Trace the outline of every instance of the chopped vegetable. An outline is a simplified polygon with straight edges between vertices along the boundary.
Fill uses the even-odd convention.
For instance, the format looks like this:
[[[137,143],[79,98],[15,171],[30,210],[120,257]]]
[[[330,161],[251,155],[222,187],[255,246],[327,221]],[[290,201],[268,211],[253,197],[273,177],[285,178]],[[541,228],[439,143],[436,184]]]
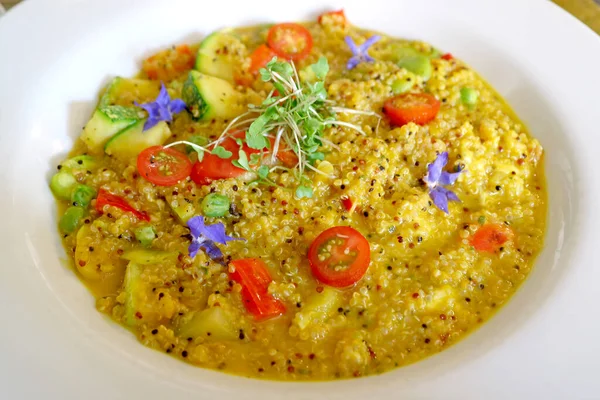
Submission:
[[[311,325],[316,325],[324,322],[340,305],[342,301],[342,293],[339,291],[328,286],[325,286],[322,291],[313,293],[306,301],[302,303],[302,307],[300,311],[296,313],[293,322],[297,325],[299,329],[303,330],[307,328]]]
[[[461,101],[465,104],[469,106],[472,106],[476,104],[478,99],[478,93],[475,89],[467,87],[463,87],[460,91],[460,93]]]
[[[353,202],[351,198],[347,197],[342,197],[341,200],[341,202],[343,206],[347,211],[351,211],[353,207]]]
[[[277,24],[271,27],[267,35],[267,42],[270,48],[280,57],[287,60],[299,61],[307,57],[312,50],[313,42],[312,36],[308,30],[301,25],[294,23],[285,23],[281,24]]]
[[[393,82],[391,86],[392,92],[396,95],[401,94],[407,92],[413,88],[414,84],[413,80],[409,81],[405,79],[398,79]]]
[[[453,55],[451,53],[447,53],[443,55],[442,54],[441,59],[446,60],[450,60],[454,59]]]
[[[327,12],[322,14],[318,17],[318,23],[322,25],[328,24],[344,26],[348,23],[344,10],[340,9],[341,10]]]
[[[64,171],[60,171],[51,178],[50,187],[54,195],[58,198],[64,200],[70,200],[72,191],[77,184],[77,180],[75,178],[71,173]]]
[[[248,311],[259,321],[278,316],[286,312],[286,308],[282,302],[272,297],[268,292],[268,287],[272,280],[270,275],[264,262],[256,258],[243,259],[235,260],[230,263],[234,270],[229,274],[230,278],[238,283],[242,286],[241,294],[243,303]]]
[[[145,213],[138,211],[128,204],[124,199],[109,192],[104,189],[100,189],[96,201],[95,208],[99,213],[103,213],[105,206],[109,206],[118,208],[124,211],[133,214],[137,218],[141,220],[150,221],[150,217]]]
[[[424,55],[419,54],[419,55],[410,56],[401,58],[398,64],[399,67],[404,68],[409,71],[417,75],[421,76],[424,80],[428,80],[431,76],[432,72],[432,67],[430,59]]]
[[[308,253],[308,257],[313,275],[324,284],[336,287],[346,287],[355,284],[365,275],[370,263],[370,248],[369,243],[363,235],[353,228],[345,226],[337,226],[324,231],[311,243]]]
[[[148,130],[144,132],[145,121],[141,120],[126,128],[114,135],[105,145],[105,153],[118,158],[126,160],[130,158],[136,157],[144,150],[149,147],[162,145],[172,134],[166,122],[162,121]]]
[[[196,59],[195,68],[200,73],[222,79],[230,83],[234,83],[234,77],[236,74],[237,55],[246,51],[245,46],[236,35],[221,31],[218,31],[211,34],[204,39],[199,47]]]
[[[182,97],[187,105],[189,111],[194,119],[206,121],[215,118],[222,118],[224,119],[233,118],[240,114],[241,109],[238,103],[240,103],[240,94],[229,81],[195,71],[190,71],[187,79],[184,84],[182,92]]]
[[[121,256],[121,258],[135,263],[139,265],[144,265],[161,263],[166,262],[173,262],[178,258],[179,253],[175,251],[167,251],[144,249],[137,249],[124,252]]]
[[[79,206],[77,207],[87,208],[92,200],[96,195],[96,191],[92,187],[85,185],[79,185],[76,186],[72,192],[71,199],[73,206]]]
[[[205,216],[212,217],[223,217],[228,213],[230,205],[230,201],[228,197],[220,194],[214,193],[210,193],[202,200],[201,205],[202,211]]]
[[[448,152],[443,152],[437,156],[433,163],[428,164],[428,173],[423,179],[429,190],[429,195],[433,202],[439,209],[448,214],[448,201],[461,201],[455,193],[444,187],[453,184],[458,178],[463,169],[459,169],[456,173],[449,173],[442,170],[448,162]]]
[[[82,208],[73,206],[68,208],[67,209],[61,218],[59,222],[59,227],[61,232],[69,234],[75,231],[79,226],[83,217],[84,213],[84,209]]]
[[[347,65],[347,69],[353,69],[359,64],[363,62],[373,62],[374,60],[368,53],[368,49],[375,43],[380,40],[381,36],[375,35],[367,39],[364,43],[359,46],[356,45],[350,36],[346,36],[345,40],[350,49],[352,53],[352,57],[348,60]]]
[[[168,92],[164,84],[161,84],[161,89],[159,94],[155,101],[142,104],[135,102],[135,105],[142,108],[148,112],[148,118],[144,124],[143,131],[147,131],[162,121],[171,122],[173,119],[173,115],[185,110],[186,106],[183,100],[179,99],[171,100]]]
[[[166,148],[162,146],[154,146],[146,149],[140,153],[137,159],[137,168],[141,176],[148,181],[159,186],[172,186],[185,179],[189,176],[192,170],[192,164],[186,155],[172,148]]]
[[[262,44],[252,53],[250,57],[251,61],[249,72],[256,75],[260,69],[265,67],[275,56],[276,58],[276,53],[272,50],[266,45]]]
[[[438,112],[440,107],[440,102],[432,95],[425,93],[405,93],[388,99],[384,104],[384,111],[394,125],[401,126],[413,122],[420,125],[424,125],[434,119]]]
[[[237,322],[236,316],[231,312],[221,307],[212,307],[201,311],[193,313],[191,317],[186,319],[177,332],[180,337],[185,338],[198,338],[220,340],[236,340],[239,336],[239,329],[236,328]]]
[[[149,225],[145,225],[147,226],[142,226],[135,229],[134,232],[136,239],[145,247],[151,246],[152,242],[156,238],[156,234],[153,227]]]
[[[190,48],[186,44],[177,46],[173,49],[168,49],[154,55],[144,60],[142,67],[148,78],[153,80],[168,81],[172,80],[182,73],[192,68],[194,64],[195,57]]]
[[[94,169],[97,165],[96,159],[89,155],[80,155],[71,158],[61,164],[61,170],[66,171],[78,172],[79,171],[90,171]]]
[[[483,225],[476,231],[471,240],[471,243],[476,250],[482,252],[494,253],[500,249],[506,242],[514,239],[514,233],[511,228],[505,225],[492,223],[488,223]]]

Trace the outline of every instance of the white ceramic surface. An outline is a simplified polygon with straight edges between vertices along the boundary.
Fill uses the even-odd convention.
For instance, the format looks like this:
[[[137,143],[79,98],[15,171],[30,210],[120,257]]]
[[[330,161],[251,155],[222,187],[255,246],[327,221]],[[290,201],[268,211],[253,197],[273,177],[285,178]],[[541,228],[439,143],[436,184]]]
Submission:
[[[225,398],[246,399],[312,399],[319,395],[329,399],[387,398],[424,399],[567,399],[600,399],[600,324],[598,308],[600,268],[598,260],[600,180],[594,168],[600,143],[600,38],[573,18],[546,0],[521,0],[337,1],[306,0],[301,2],[262,1],[104,0],[28,0],[0,19],[0,188],[0,251],[0,398],[5,399],[193,399]],[[212,30],[227,25],[314,18],[319,12],[343,5],[353,23],[399,36],[422,39],[471,63],[509,102],[545,148],[550,201],[547,245],[528,281],[509,304],[478,331],[451,349],[414,365],[379,376],[340,382],[297,384],[251,380],[195,368],[139,345],[133,336],[95,311],[92,297],[60,260],[65,257],[55,227],[55,206],[46,184],[55,164],[71,146],[94,107],[97,92],[113,75],[132,75],[145,55],[174,43],[195,41]]]

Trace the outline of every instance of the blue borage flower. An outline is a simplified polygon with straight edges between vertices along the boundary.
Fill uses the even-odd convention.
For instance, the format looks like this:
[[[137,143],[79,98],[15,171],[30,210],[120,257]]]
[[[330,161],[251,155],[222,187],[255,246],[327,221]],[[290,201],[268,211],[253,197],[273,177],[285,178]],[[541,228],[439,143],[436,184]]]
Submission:
[[[459,167],[458,171],[454,173],[449,173],[442,170],[448,162],[448,152],[443,152],[437,156],[433,163],[428,164],[428,173],[423,179],[429,189],[429,194],[434,204],[441,210],[446,213],[449,213],[448,208],[448,201],[460,201],[457,195],[445,187],[454,183],[462,171],[462,168]]]
[[[347,69],[352,69],[362,62],[373,62],[374,60],[367,52],[369,48],[382,37],[375,35],[367,39],[364,43],[359,46],[356,45],[350,36],[346,36],[345,40],[351,51],[353,55],[347,62]]]
[[[192,241],[188,248],[188,250],[190,257],[194,258],[201,248],[211,259],[216,260],[222,259],[223,255],[221,251],[216,245],[216,243],[225,244],[230,241],[241,240],[246,240],[241,238],[236,238],[228,236],[225,232],[225,228],[224,224],[220,222],[212,225],[205,225],[203,216],[195,216],[190,219],[187,224],[192,236]]]
[[[148,118],[143,127],[143,131],[149,130],[161,121],[166,121],[171,122],[173,118],[173,114],[177,114],[185,109],[186,105],[184,101],[180,99],[171,100],[168,92],[164,84],[161,81],[161,89],[158,96],[154,102],[140,104],[135,101],[135,105],[142,108],[148,112]]]

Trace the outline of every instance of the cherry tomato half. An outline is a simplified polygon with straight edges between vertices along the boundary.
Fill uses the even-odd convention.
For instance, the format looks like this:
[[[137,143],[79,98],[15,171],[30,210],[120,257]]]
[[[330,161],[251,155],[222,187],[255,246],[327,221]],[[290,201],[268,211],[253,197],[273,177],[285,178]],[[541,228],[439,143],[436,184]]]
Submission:
[[[514,238],[514,232],[506,225],[489,223],[484,225],[479,228],[471,239],[471,243],[477,251],[493,253],[499,249],[506,242]]]
[[[452,54],[451,53],[447,53],[443,55],[442,54],[441,59],[446,60],[448,61],[453,59],[454,58]]]
[[[353,228],[345,226],[339,226],[324,230],[312,243],[308,252],[308,256],[312,272],[319,281],[334,287],[347,287],[359,281],[365,275],[370,263],[370,246],[365,237]]]
[[[279,56],[287,60],[299,61],[303,59],[311,52],[313,45],[313,39],[311,34],[304,26],[294,23],[284,23],[275,25],[268,30],[267,41],[268,46]]]
[[[384,111],[394,125],[401,126],[413,122],[419,125],[423,125],[434,119],[438,112],[440,107],[440,102],[432,95],[425,93],[405,93],[393,97],[387,100],[384,105]]]
[[[344,10],[340,8],[340,10],[328,12],[321,14],[318,18],[318,23],[322,25],[326,24],[339,25],[343,26],[347,24],[347,19]]]
[[[268,62],[272,60],[277,54],[266,45],[262,44],[252,53],[250,57],[251,61],[249,72],[253,74],[257,74],[261,68],[264,68]]]
[[[171,148],[165,148],[162,146],[154,146],[147,148],[138,155],[137,162],[137,167],[139,172],[143,178],[152,183],[159,186],[172,186],[183,180],[189,176],[192,170],[192,164],[187,156],[183,153]]]
[[[263,261],[255,258],[233,260],[230,264],[235,268],[235,271],[230,273],[230,278],[238,283],[242,286],[241,296],[246,309],[258,320],[263,320],[283,314],[286,310],[285,305],[280,301],[272,297],[268,292],[268,287],[272,279]]]

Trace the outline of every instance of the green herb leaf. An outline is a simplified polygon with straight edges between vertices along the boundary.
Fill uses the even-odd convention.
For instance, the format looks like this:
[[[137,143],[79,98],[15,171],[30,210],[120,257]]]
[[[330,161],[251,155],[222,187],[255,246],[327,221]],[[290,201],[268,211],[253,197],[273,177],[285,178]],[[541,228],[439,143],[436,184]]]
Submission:
[[[295,193],[297,198],[301,199],[302,198],[312,198],[313,194],[313,189],[310,187],[304,186],[302,185],[297,188],[296,193]]]
[[[192,151],[195,151],[197,154],[197,161],[200,162],[203,160],[205,151],[204,150],[202,147],[196,144],[190,142],[190,144],[187,144],[186,147],[186,151],[187,151],[189,147],[190,151],[188,153]]]
[[[210,152],[213,154],[219,157],[219,158],[226,159],[230,158],[233,154],[232,152],[227,150],[223,147],[221,146],[217,146]]]
[[[311,67],[315,74],[318,79],[323,80],[324,80],[329,71],[329,67],[327,58],[325,56],[321,56],[317,62],[317,63],[311,65]]]
[[[316,161],[317,160],[324,160],[325,155],[321,152],[314,152],[309,154],[308,153],[307,159],[312,162]]]
[[[250,155],[250,165],[256,165],[260,163],[261,159],[262,158],[260,154],[254,153]]]
[[[317,100],[323,101],[327,99],[327,92],[325,88],[324,82],[320,81],[315,83],[311,86],[312,94],[312,95],[316,97]]]
[[[251,171],[251,169],[248,162],[248,158],[244,150],[240,149],[238,152],[238,160],[236,160],[232,161],[232,164],[238,167],[248,171]]]
[[[261,78],[264,82],[268,82],[272,78],[272,74],[271,71],[265,68],[261,68],[259,71]]]
[[[257,170],[257,173],[260,179],[266,179],[268,175],[269,171],[269,167],[265,165],[261,165]]]
[[[255,120],[250,126],[246,133],[246,142],[249,147],[253,149],[261,150],[268,146],[268,141],[262,132],[266,132],[265,127],[270,120],[270,116],[266,113],[264,113]]]

